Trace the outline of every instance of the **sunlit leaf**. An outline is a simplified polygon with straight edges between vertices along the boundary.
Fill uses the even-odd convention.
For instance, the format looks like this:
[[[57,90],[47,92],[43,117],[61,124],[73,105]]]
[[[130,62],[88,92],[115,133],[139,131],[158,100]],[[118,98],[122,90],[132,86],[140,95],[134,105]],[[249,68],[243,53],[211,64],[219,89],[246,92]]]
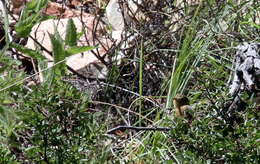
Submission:
[[[66,49],[67,56],[70,56],[76,54],[83,53],[83,52],[92,50],[98,47],[94,46],[74,46],[76,47],[72,47],[67,50]]]
[[[72,47],[72,46],[76,46],[77,44],[77,38],[76,27],[72,19],[69,19],[67,23],[66,32],[65,40],[65,44],[68,45]]]
[[[11,42],[10,47],[14,48],[18,51],[33,58],[34,59],[42,60],[46,59],[42,56],[42,54],[36,50],[33,50],[25,47],[19,44],[13,43],[12,44]]]

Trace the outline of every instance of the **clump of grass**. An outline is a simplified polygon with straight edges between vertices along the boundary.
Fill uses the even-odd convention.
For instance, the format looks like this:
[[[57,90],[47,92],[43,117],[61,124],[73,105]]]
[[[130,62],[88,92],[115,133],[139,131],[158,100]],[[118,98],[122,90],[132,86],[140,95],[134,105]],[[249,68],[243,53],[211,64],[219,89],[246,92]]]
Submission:
[[[232,70],[232,63],[235,52],[234,46],[240,43],[242,37],[243,41],[252,40],[259,40],[259,36],[255,33],[258,29],[254,27],[253,22],[257,15],[256,6],[249,7],[252,2],[238,3],[233,2],[219,3],[216,1],[206,1],[194,6],[189,5],[185,6],[185,17],[193,18],[186,22],[180,29],[181,33],[176,33],[172,35],[180,40],[175,48],[167,53],[173,52],[174,60],[171,60],[172,69],[168,84],[168,92],[166,104],[166,108],[172,108],[172,99],[176,93],[181,93],[187,95],[192,102],[197,104],[194,113],[195,120],[190,123],[184,119],[175,118],[168,115],[165,118],[161,108],[156,118],[158,124],[172,127],[171,133],[159,132],[138,132],[132,141],[127,140],[123,142],[129,145],[130,149],[125,148],[123,152],[127,152],[127,156],[119,155],[119,161],[134,161],[138,162],[157,161],[167,161],[170,163],[183,163],[192,161],[209,162],[215,162],[219,161],[231,163],[248,160],[252,162],[259,162],[258,154],[259,146],[256,147],[258,140],[255,135],[255,131],[259,125],[257,121],[259,115],[251,106],[245,111],[237,114],[238,120],[234,124],[230,124],[222,117],[220,113],[225,107],[229,100],[228,91],[228,84],[229,76]],[[243,20],[251,20],[251,25],[245,26]],[[153,44],[143,48],[153,51]],[[248,131],[248,135],[242,132],[245,127]],[[165,90],[161,90],[161,94],[165,96]],[[143,87],[150,83],[142,82]],[[250,123],[250,127],[245,124],[248,120]],[[154,97],[161,95],[154,92]],[[150,61],[145,60],[144,66]],[[243,145],[242,143],[250,142],[250,144]],[[145,39],[150,41],[151,36]]]

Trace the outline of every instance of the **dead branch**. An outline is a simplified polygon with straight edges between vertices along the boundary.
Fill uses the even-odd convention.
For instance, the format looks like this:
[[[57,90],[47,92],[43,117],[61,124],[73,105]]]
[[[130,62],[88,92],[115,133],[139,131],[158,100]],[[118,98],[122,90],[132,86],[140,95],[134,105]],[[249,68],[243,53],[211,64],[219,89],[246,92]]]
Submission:
[[[111,129],[107,131],[107,134],[112,134],[117,131],[120,130],[127,130],[127,129],[139,131],[170,131],[171,129],[172,128],[164,127],[142,127],[126,126],[118,126],[116,127]]]

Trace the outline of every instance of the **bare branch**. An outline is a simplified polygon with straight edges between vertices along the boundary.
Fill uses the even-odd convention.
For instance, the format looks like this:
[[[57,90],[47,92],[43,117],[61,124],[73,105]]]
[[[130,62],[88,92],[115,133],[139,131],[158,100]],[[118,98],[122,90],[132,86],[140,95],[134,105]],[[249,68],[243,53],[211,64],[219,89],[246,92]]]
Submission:
[[[118,130],[125,130],[127,129],[139,131],[170,131],[171,129],[172,128],[164,127],[142,127],[126,126],[118,126],[116,127],[111,129],[107,131],[107,134],[112,134]]]

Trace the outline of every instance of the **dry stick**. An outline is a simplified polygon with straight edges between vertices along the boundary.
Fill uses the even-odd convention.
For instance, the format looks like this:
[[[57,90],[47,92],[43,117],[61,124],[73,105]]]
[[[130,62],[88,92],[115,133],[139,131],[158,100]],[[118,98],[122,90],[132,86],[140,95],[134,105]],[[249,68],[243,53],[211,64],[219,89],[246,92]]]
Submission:
[[[99,53],[96,53],[94,50],[90,50],[91,53],[95,55],[94,56],[102,62],[102,64],[105,64],[103,65],[108,66],[108,63],[104,60],[105,54],[103,57],[99,55]],[[80,20],[82,24],[82,26],[85,30],[86,29],[88,28],[86,27],[84,22],[83,19],[83,11],[81,8]],[[89,46],[90,44],[90,43],[87,37],[86,31],[84,31],[84,36],[86,41]],[[94,39],[95,39],[93,35],[93,43],[95,43]],[[94,21],[93,23],[95,23]],[[98,52],[98,48],[97,51]],[[92,32],[93,34],[93,31]]]
[[[110,84],[104,82],[100,82],[101,85],[105,85],[119,89],[123,91],[128,92],[136,96],[143,98],[148,101],[155,105],[156,106],[160,108],[161,108],[161,106],[157,104],[148,98],[147,98],[144,96],[139,95],[139,94],[126,89],[121,87]],[[84,79],[86,79],[88,78],[83,75],[75,71],[68,66],[68,69],[72,72],[79,76],[80,77]],[[118,113],[119,113],[119,115],[123,118],[124,122],[128,125],[128,123],[124,118],[121,112],[117,110],[119,109],[117,108],[116,108]],[[124,109],[129,112],[130,112],[130,110],[125,108]],[[145,118],[145,117],[141,115],[141,117]],[[154,122],[150,120],[148,120],[151,122]],[[108,102],[107,105],[109,104]],[[134,113],[136,112],[131,112]],[[115,106],[117,107],[119,106]],[[121,108],[122,110],[122,107]]]
[[[116,109],[117,111],[120,116],[126,125],[130,126],[130,125],[121,112],[117,107]]]
[[[153,125],[154,123],[155,122],[151,120],[136,112],[132,111],[128,109],[117,105],[104,102],[98,101],[90,101],[90,103],[96,104],[100,104],[112,106],[119,109],[126,111],[130,113],[132,113],[143,118],[144,119],[152,123]]]
[[[119,126],[114,128],[113,128],[107,131],[107,134],[112,134],[117,131],[120,130],[124,130],[129,129],[131,130],[142,131],[140,130],[145,131],[170,131],[171,129],[172,128],[164,127],[142,127],[126,126]]]
[[[113,133],[118,130],[122,130],[129,129],[140,131],[140,130],[161,131],[167,131],[171,130],[171,128],[165,127],[142,127],[126,126],[119,126],[117,127],[112,129],[107,132],[109,134]],[[129,111],[127,112],[132,113],[141,117],[150,122],[154,124],[155,123],[151,120],[136,112],[130,110],[123,107],[108,103],[104,102],[96,101],[90,101],[91,103],[98,104],[102,104],[112,106],[122,110]]]
[[[161,106],[157,104],[153,101],[148,98],[144,97],[146,96],[142,96],[139,94],[134,92],[121,87],[110,84],[104,82],[100,82],[101,85],[105,85],[116,88],[116,89],[120,89],[121,90],[132,94],[136,96],[144,99],[150,102],[157,107],[161,108]],[[120,111],[116,108],[118,113],[119,113],[126,125],[129,125],[129,123],[125,120]],[[127,108],[128,112],[131,110],[129,108],[132,106],[130,105],[128,109]]]
[[[118,86],[111,84],[106,83],[104,82],[100,82],[101,85],[105,85],[116,88],[117,89],[130,93],[136,96],[144,99],[150,102],[157,107],[162,108],[160,105],[156,104],[156,103],[145,96],[142,96],[137,93],[134,92]]]

